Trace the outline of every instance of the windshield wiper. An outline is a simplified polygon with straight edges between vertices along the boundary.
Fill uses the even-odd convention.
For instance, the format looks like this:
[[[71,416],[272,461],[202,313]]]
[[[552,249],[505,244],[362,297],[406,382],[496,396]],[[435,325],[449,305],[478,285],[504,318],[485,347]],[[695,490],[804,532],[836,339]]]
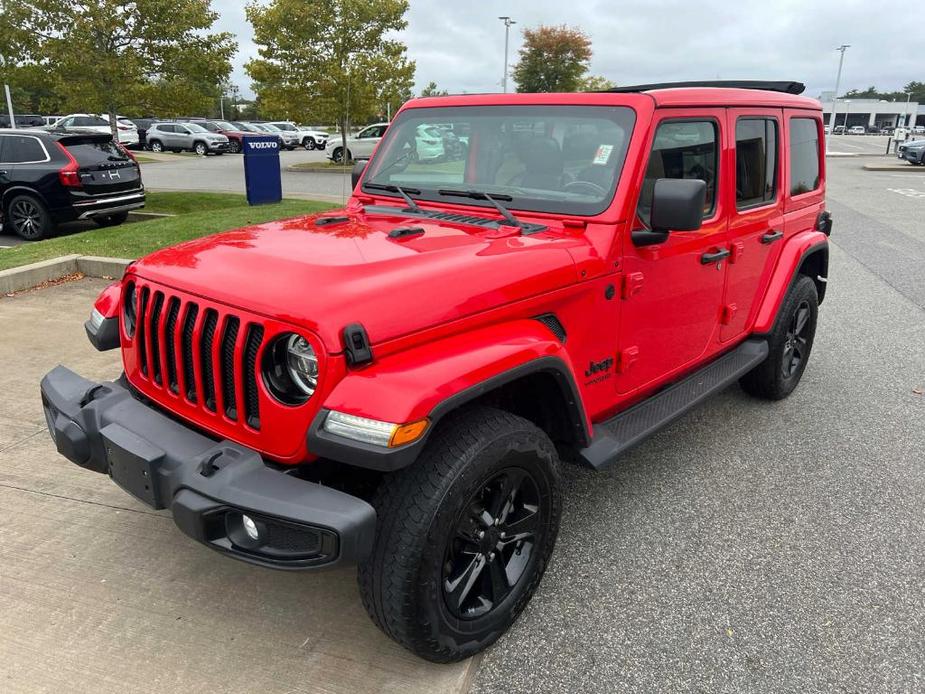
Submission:
[[[471,190],[462,190],[440,189],[437,193],[442,196],[452,196],[489,201],[499,212],[510,225],[518,227],[524,227],[524,224],[519,220],[497,200],[503,200],[509,202],[513,200],[511,196],[503,194],[489,194],[484,192]]]
[[[421,195],[421,191],[417,189],[397,186],[398,185],[388,184],[364,183],[364,187],[373,189],[399,193],[405,201],[409,210],[418,213],[424,212],[410,196],[409,194]]]

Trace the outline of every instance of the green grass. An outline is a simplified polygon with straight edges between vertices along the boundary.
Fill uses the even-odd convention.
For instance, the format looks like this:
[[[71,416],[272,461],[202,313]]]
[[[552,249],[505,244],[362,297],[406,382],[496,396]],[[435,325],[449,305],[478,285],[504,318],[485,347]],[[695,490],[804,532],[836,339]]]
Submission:
[[[352,161],[345,165],[344,163],[338,164],[331,162],[304,162],[290,165],[288,168],[295,171],[336,171],[341,172],[348,170],[352,167]]]
[[[245,194],[195,192],[146,192],[146,206],[140,211],[169,214],[185,214],[195,212],[202,212],[229,208],[247,206]]]
[[[285,199],[278,204],[247,207],[244,196],[206,193],[148,193],[151,211],[176,211],[178,216],[105,228],[98,228],[0,250],[0,270],[66,255],[73,254],[127,258],[137,258],[158,249],[184,241],[253,224],[318,212],[335,206],[324,202]]]

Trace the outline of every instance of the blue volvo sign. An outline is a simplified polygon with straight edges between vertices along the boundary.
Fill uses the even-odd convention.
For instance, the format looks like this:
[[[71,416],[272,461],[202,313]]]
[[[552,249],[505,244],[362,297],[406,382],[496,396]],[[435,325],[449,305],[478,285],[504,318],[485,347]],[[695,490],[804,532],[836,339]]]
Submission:
[[[246,135],[243,139],[243,149],[246,192],[248,204],[255,205],[280,202],[282,196],[281,185],[281,174],[279,152],[279,140],[274,136]]]

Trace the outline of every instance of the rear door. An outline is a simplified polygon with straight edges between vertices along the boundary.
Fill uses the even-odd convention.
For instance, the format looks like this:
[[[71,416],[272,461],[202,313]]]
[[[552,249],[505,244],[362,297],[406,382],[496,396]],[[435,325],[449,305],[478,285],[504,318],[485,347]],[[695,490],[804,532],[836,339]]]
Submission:
[[[7,161],[4,156],[5,144],[9,137],[0,133],[0,198],[1,200],[12,179],[12,164]],[[3,213],[0,213],[1,218]]]
[[[727,130],[733,135],[735,184],[729,188],[729,258],[721,318],[720,340],[726,342],[744,334],[758,308],[758,299],[763,295],[781,247],[784,233],[782,155],[783,111],[771,108],[728,109]]]
[[[85,192],[91,195],[102,195],[138,189],[141,184],[140,171],[136,162],[118,145],[111,140],[101,136],[63,138],[61,143],[79,165],[78,172]]]

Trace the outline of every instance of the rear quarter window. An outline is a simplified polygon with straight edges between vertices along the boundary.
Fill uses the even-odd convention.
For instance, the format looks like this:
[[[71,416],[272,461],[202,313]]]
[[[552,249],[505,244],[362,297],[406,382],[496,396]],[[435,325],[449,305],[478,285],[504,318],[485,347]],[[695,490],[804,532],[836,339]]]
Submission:
[[[820,145],[817,121],[811,118],[791,118],[790,123],[789,141],[791,153],[790,182],[790,194],[794,196],[813,191],[819,188],[820,182]]]
[[[29,136],[10,135],[2,137],[3,141],[2,161],[6,163],[34,163],[47,161],[49,157],[45,149],[38,138]]]

